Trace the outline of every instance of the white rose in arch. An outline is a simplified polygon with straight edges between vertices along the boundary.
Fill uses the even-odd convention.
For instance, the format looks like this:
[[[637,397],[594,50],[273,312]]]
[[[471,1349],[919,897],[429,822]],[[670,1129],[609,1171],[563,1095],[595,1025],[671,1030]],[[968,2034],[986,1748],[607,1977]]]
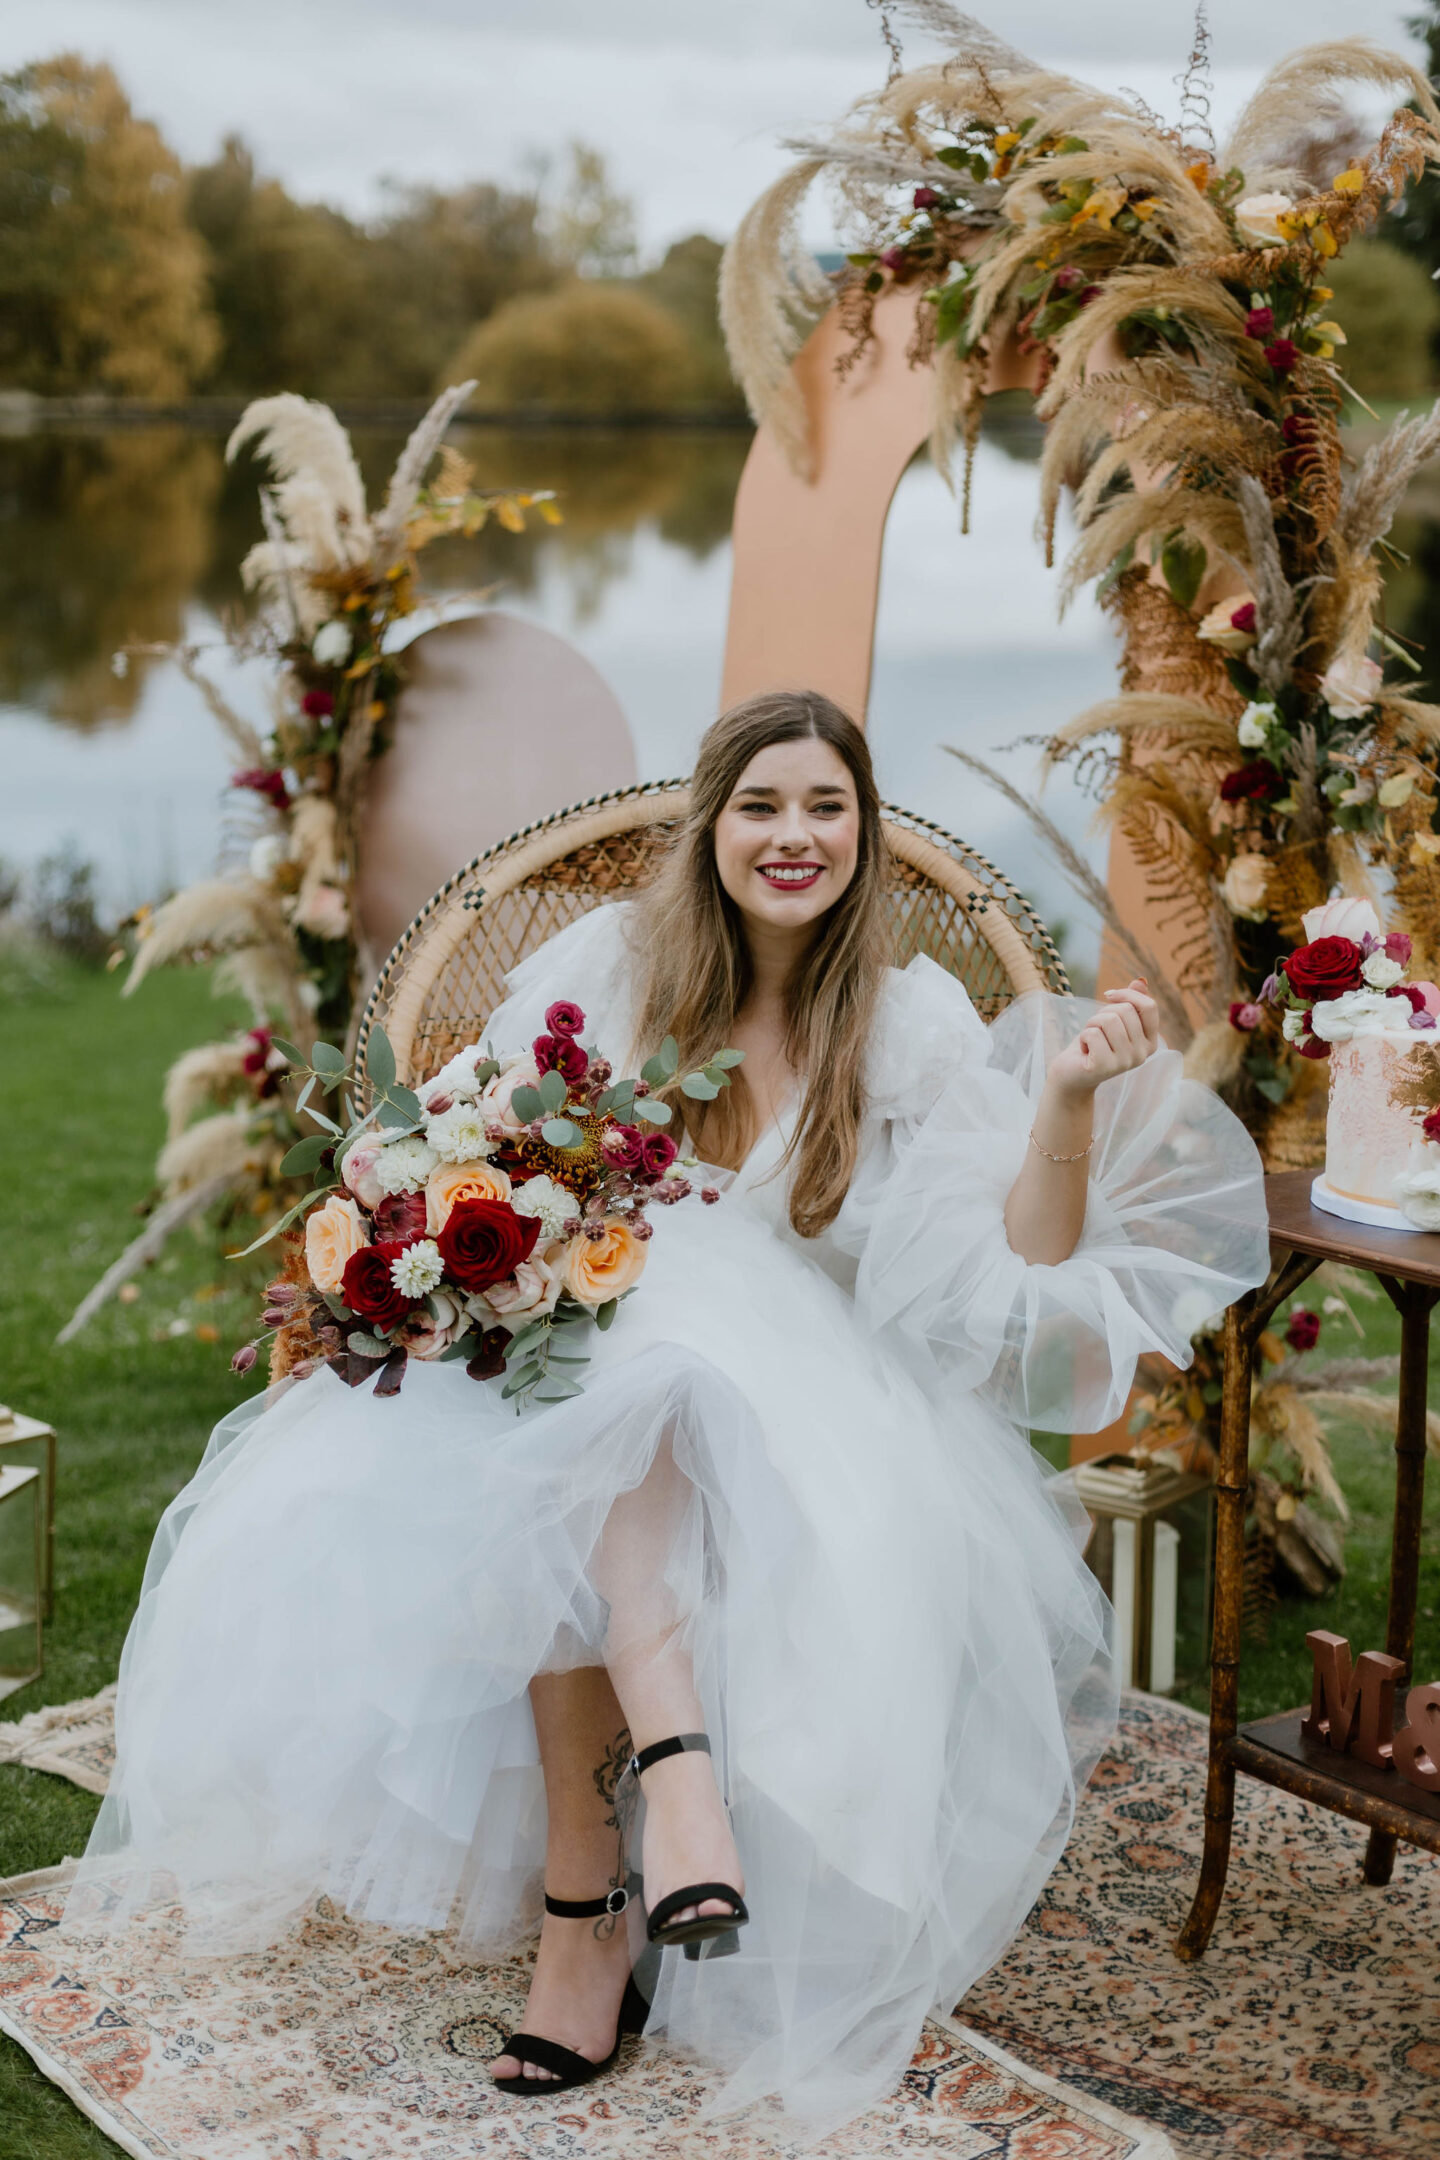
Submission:
[[[1270,866],[1266,858],[1258,853],[1237,854],[1230,864],[1222,884],[1222,895],[1233,914],[1249,920],[1260,921],[1267,919],[1266,896]]]
[[[1343,894],[1306,911],[1301,919],[1308,943],[1323,937],[1340,935],[1359,945],[1367,934],[1377,938],[1381,935],[1380,920],[1374,907],[1367,899]]]
[[[352,641],[350,628],[342,621],[333,619],[321,625],[312,639],[312,654],[318,664],[327,667],[340,665],[347,660],[350,654]]]
[[[1288,238],[1281,228],[1281,221],[1293,212],[1294,204],[1291,198],[1281,192],[1262,192],[1244,199],[1236,206],[1235,215],[1237,228],[1241,238],[1263,247],[1281,244]]]
[[[1340,719],[1358,719],[1371,709],[1379,696],[1383,683],[1383,672],[1380,666],[1361,653],[1349,652],[1336,655],[1321,680],[1320,691],[1331,714]]]
[[[1237,740],[1243,748],[1263,748],[1269,732],[1278,718],[1277,711],[1273,703],[1252,703],[1248,704],[1237,725]]]
[[[324,882],[314,885],[302,898],[293,917],[296,926],[323,940],[337,941],[345,938],[349,931],[348,908],[345,893],[337,886]]]

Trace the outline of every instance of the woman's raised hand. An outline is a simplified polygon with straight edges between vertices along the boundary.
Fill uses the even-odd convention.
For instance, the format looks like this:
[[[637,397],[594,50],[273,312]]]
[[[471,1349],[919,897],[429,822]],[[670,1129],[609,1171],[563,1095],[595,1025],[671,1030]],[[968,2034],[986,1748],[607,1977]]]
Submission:
[[[1050,1079],[1067,1092],[1092,1093],[1103,1082],[1139,1067],[1159,1047],[1159,1018],[1157,1004],[1148,994],[1144,978],[1135,978],[1125,987],[1104,992],[1105,1007],[1055,1060],[1050,1070]]]

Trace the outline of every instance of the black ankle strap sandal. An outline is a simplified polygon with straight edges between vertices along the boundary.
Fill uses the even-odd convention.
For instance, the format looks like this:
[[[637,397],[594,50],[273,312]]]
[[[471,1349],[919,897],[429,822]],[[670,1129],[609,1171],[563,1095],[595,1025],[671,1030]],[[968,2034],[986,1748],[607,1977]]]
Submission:
[[[750,1920],[745,1901],[730,1884],[708,1882],[684,1886],[660,1900],[647,1916],[648,1941],[659,1946],[683,1945],[686,1959],[731,1955],[739,1950],[738,1930]],[[634,1754],[626,1771],[638,1778],[658,1762],[684,1752],[712,1753],[708,1735],[702,1732],[672,1736]],[[732,1908],[728,1914],[697,1915],[686,1921],[676,1922],[676,1914],[707,1901],[722,1901]]]
[[[607,2056],[594,2062],[554,2041],[520,2031],[509,2035],[499,2052],[551,2073],[544,2079],[530,2079],[521,2075],[491,2080],[497,2090],[537,2097],[561,2092],[597,2078],[614,2067],[623,2037],[643,2032],[650,2007],[632,1975],[628,1977],[617,2019],[615,2043]],[[545,1893],[545,1910],[556,1917],[596,1919],[622,1914],[629,1900],[627,1889],[614,1887],[604,1896],[584,1901],[559,1900]]]

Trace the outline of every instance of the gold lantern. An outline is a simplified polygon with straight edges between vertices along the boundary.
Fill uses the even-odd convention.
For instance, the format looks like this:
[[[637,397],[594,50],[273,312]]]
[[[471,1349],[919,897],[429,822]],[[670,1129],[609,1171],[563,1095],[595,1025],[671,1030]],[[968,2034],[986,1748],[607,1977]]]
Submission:
[[[38,1678],[42,1670],[41,1608],[42,1524],[42,1478],[39,1468],[16,1464],[0,1468],[0,1700]]]
[[[1174,1690],[1179,1673],[1201,1674],[1208,1663],[1213,1529],[1213,1490],[1209,1478],[1185,1472],[1162,1455],[1142,1458],[1112,1453],[1077,1466],[1073,1476],[1078,1495],[1094,1523],[1084,1556],[1115,1609],[1115,1655],[1122,1683],[1164,1695]]]
[[[42,1561],[40,1587],[42,1619],[49,1621],[54,1613],[54,1541],[56,1470],[56,1433],[50,1425],[0,1404],[0,1469],[17,1466],[36,1468],[41,1478],[40,1504],[42,1531]]]

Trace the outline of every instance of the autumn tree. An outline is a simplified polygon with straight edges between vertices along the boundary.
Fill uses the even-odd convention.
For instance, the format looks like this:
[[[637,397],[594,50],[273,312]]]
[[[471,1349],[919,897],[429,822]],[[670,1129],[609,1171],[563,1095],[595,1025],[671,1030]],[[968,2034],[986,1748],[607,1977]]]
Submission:
[[[66,54],[0,78],[0,384],[59,394],[96,391],[166,398],[184,394],[209,366],[216,346],[216,329],[207,305],[204,248],[186,220],[182,168],[153,125],[136,117],[111,69]]]
[[[549,292],[508,301],[464,343],[444,373],[448,380],[476,377],[475,406],[493,411],[546,410],[620,415],[667,411],[695,401],[695,365],[685,333],[673,315],[654,300],[623,284],[577,279]]]

